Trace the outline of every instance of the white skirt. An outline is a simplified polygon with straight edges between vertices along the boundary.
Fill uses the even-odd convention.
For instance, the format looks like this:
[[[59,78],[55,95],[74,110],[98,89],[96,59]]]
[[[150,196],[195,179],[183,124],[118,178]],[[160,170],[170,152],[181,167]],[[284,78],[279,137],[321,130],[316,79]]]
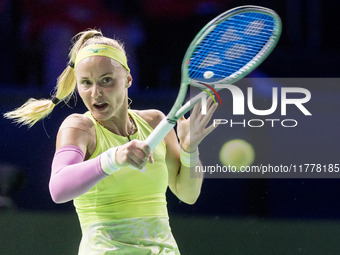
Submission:
[[[179,255],[180,253],[173,235],[172,235],[168,217],[143,217],[139,218],[118,219],[107,222],[100,222],[88,227],[82,227],[83,235],[79,249],[79,255],[104,255],[112,254],[129,255],[143,255],[164,254]]]

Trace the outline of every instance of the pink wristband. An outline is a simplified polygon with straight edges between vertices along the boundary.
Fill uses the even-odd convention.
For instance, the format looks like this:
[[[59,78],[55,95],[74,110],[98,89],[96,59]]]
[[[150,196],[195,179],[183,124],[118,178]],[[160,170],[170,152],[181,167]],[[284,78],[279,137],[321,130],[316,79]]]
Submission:
[[[107,176],[101,169],[100,160],[100,156],[90,160],[84,161],[84,153],[77,146],[69,145],[70,146],[65,146],[57,150],[54,156],[49,186],[51,196],[54,202],[59,203],[67,202],[85,193]]]

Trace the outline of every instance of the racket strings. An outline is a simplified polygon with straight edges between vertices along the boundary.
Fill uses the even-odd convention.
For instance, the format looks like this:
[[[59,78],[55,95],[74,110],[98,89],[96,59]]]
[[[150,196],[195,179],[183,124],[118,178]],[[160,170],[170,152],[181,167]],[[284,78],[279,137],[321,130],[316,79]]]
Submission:
[[[210,71],[214,73],[214,77],[209,79],[209,82],[215,82],[239,72],[246,68],[249,68],[254,61],[261,57],[261,54],[265,54],[267,48],[269,48],[268,44],[272,43],[271,37],[275,34],[275,19],[269,15],[260,13],[242,13],[222,21],[201,40],[192,55],[189,65],[189,78],[201,81],[208,81],[203,76],[206,71]]]
[[[245,44],[242,41],[241,43],[237,43],[230,47],[225,51],[222,50],[224,49],[220,49],[213,47],[217,53],[211,54],[208,53],[200,64],[199,67],[201,68],[207,66],[207,67],[214,66],[217,64],[222,64],[224,58],[230,62],[223,65],[217,66],[216,65],[216,69],[225,70],[228,66],[232,68],[229,70],[234,70],[238,69],[249,61],[249,59],[254,57],[260,50],[264,43],[254,43],[250,46]],[[250,48],[250,47],[255,48],[255,50]],[[268,41],[268,38],[265,39]]]
[[[240,66],[250,58],[248,57],[254,56],[258,52],[258,48],[262,47],[264,43],[268,40],[268,36],[260,36],[262,37],[257,36],[256,41],[249,42],[249,40],[246,42],[236,34],[236,39],[240,42],[237,42],[224,52],[226,59],[236,60],[235,61],[234,65],[240,62]],[[220,38],[219,43],[213,45],[215,45],[214,49],[217,53],[216,58],[223,53],[224,45],[220,43],[222,41]],[[214,39],[217,36],[217,37],[220,35],[212,35],[205,43],[207,45],[212,45]],[[209,56],[205,61],[205,62],[213,60],[213,61],[210,65],[216,62],[210,54]],[[250,35],[249,30],[250,29],[245,27],[240,29],[247,29],[246,33]],[[216,30],[217,34],[221,31],[223,32],[223,26],[222,29]],[[232,40],[228,39],[228,41],[236,41],[236,40]],[[270,36],[272,33],[266,33]],[[203,49],[207,46],[202,46]],[[209,51],[212,48],[210,47]],[[243,56],[243,58],[239,57]],[[218,62],[222,62],[221,60]],[[240,67],[236,67],[237,68],[237,69]]]

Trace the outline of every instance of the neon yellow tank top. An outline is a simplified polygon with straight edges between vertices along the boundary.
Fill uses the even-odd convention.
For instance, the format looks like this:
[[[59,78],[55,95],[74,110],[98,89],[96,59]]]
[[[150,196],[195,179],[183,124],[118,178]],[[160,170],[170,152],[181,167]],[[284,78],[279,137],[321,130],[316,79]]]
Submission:
[[[128,167],[121,168],[120,170],[102,180],[90,190],[86,193],[74,199],[74,203],[80,222],[81,226],[114,219],[138,217],[168,216],[165,194],[168,184],[168,173],[165,161],[166,149],[163,142],[157,146],[153,152],[154,164],[147,163],[145,172],[141,172]],[[103,127],[96,122],[89,112],[84,114],[93,121],[95,127],[97,144],[95,151],[91,157],[92,158],[96,157],[110,148],[124,144],[129,141],[127,137],[123,137],[113,133]],[[138,131],[133,135],[129,139],[134,139],[145,140],[153,129],[145,120],[131,110],[128,112],[136,124]]]

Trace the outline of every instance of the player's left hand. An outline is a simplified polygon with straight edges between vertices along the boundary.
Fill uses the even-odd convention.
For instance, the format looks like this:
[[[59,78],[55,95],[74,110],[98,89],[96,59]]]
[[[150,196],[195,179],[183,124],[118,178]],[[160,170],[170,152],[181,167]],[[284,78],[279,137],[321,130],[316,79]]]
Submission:
[[[201,112],[201,103],[197,103],[194,107],[189,118],[187,119],[183,116],[178,120],[177,127],[177,134],[180,141],[180,146],[184,151],[191,152],[195,151],[202,140],[215,129],[218,125],[213,123],[207,126],[211,119],[218,105],[216,102],[215,104],[213,100],[210,96],[207,100],[207,110],[204,116]]]

